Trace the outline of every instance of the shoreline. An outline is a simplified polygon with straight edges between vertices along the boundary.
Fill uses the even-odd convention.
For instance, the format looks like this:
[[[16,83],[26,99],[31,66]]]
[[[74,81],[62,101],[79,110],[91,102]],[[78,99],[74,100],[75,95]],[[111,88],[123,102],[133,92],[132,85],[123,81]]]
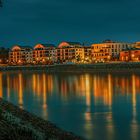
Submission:
[[[105,63],[87,64],[64,64],[46,65],[31,65],[13,66],[0,66],[0,71],[32,71],[45,71],[49,73],[53,73],[70,72],[82,72],[99,73],[117,72],[125,72],[127,71],[132,72],[136,71],[137,73],[140,69],[140,62],[123,62],[118,63]]]
[[[41,118],[36,116],[36,115],[29,113],[29,112],[19,108],[18,106],[12,105],[14,104],[7,102],[9,101],[6,101],[1,98],[0,99],[0,108],[1,112],[8,112],[8,114],[10,114],[16,118],[16,120],[18,119],[22,120],[25,124],[30,124],[31,127],[34,128],[34,131],[39,131],[39,133],[42,133],[45,137],[46,138],[42,140],[46,140],[53,139],[56,140],[83,140],[83,138],[72,133],[61,129],[54,124],[48,121],[44,120]],[[9,123],[7,120],[6,123]],[[1,119],[0,122],[1,124]],[[0,130],[2,129],[1,127]],[[18,125],[20,125],[19,123]],[[1,136],[0,138],[1,140]]]

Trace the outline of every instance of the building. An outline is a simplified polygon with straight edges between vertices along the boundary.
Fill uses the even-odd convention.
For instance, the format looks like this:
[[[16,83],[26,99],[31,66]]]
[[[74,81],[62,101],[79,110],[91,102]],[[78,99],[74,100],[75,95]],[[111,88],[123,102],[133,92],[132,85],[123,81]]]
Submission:
[[[9,53],[9,63],[14,64],[25,64],[32,63],[33,62],[33,58],[32,49],[30,46],[25,46],[15,45],[17,46],[13,46]]]
[[[132,45],[136,48],[140,48],[140,42],[136,42]]]
[[[128,49],[122,50],[120,53],[120,58],[119,56],[120,60],[121,61],[140,61],[140,48],[130,48]]]
[[[72,62],[76,63],[80,62],[84,60],[84,49],[80,43],[78,42],[64,42],[60,43],[57,49],[57,59],[58,61],[63,63],[64,62]]]
[[[33,54],[33,62],[36,64],[40,64],[38,63],[42,64],[40,63],[47,64],[53,63],[57,61],[56,56],[56,49],[55,45],[51,44],[38,44],[34,47]]]
[[[92,59],[91,54],[91,46],[84,46],[84,63],[91,63]]]
[[[123,50],[127,48],[131,48],[133,45],[131,43],[127,43],[115,42],[110,40],[106,40],[101,43],[97,44],[93,44],[92,47],[92,60],[95,61],[103,61],[118,60],[119,58],[119,53]]]

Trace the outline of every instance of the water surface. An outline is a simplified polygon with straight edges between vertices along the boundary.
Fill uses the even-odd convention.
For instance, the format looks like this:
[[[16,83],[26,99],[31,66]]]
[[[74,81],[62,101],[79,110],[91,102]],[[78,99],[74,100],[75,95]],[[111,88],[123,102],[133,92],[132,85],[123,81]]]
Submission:
[[[136,140],[140,139],[140,78],[140,74],[136,73],[129,73],[121,74],[123,73],[113,74],[96,74],[84,73],[76,74],[72,73],[54,74],[48,74],[45,72],[0,72],[0,97],[1,97],[17,105],[21,108],[23,108],[47,120],[54,122],[58,126],[66,130],[71,131],[78,135],[82,136],[88,140]]]

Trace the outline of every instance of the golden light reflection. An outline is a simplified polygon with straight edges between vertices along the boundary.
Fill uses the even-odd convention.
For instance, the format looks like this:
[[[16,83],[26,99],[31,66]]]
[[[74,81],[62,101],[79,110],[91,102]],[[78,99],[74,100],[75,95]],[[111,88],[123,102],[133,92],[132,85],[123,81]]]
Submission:
[[[137,118],[136,120],[137,115],[136,106],[137,102],[136,97],[136,77],[133,73],[132,78],[132,118],[131,129],[132,139],[137,139],[138,129],[139,129],[138,127]]]
[[[46,111],[47,107],[47,98],[46,93],[47,95],[46,84],[46,76],[47,75],[43,74],[43,106],[42,104],[43,110],[43,115],[46,119],[47,117],[47,109]]]
[[[85,120],[87,121],[91,121],[91,110],[90,112],[91,104],[91,99],[90,86],[90,77],[87,73],[85,76],[85,81],[84,79],[85,85],[85,92],[86,100],[86,104],[87,108],[85,114]]]
[[[39,78],[41,78],[39,74],[36,75],[37,81],[37,86],[36,84],[37,90],[37,92],[36,92],[39,97],[40,97],[41,93],[42,88],[43,90],[42,86],[43,84],[41,79]]]
[[[37,98],[40,100],[42,100],[42,107],[43,111],[42,109],[43,115],[46,119],[48,114],[47,111],[47,99],[48,95],[52,93],[54,88],[54,86],[53,88],[54,82],[53,84],[54,80],[52,76],[53,75],[49,75],[45,73],[41,73],[43,74],[33,74],[32,77],[32,87],[34,94],[35,97],[37,94]]]
[[[98,104],[101,99],[102,101],[105,105],[111,106],[112,104],[112,76],[110,74],[106,77],[94,76],[93,80],[93,84],[94,90],[93,89],[94,93],[94,98],[95,98],[94,100],[95,104]]]
[[[11,76],[7,75],[7,97],[8,101],[10,97],[10,77]]]
[[[132,75],[132,99],[133,113],[133,121],[137,120],[136,119],[136,79],[135,75]]]
[[[18,101],[21,108],[23,108],[23,78],[21,73],[18,74],[19,82],[19,91],[18,92],[19,96],[19,100]]]
[[[53,91],[53,87],[54,89],[53,84],[54,86],[53,81],[54,83],[52,76],[53,75],[48,75],[44,73],[42,74],[33,74],[32,77],[32,89],[35,96],[37,95],[40,99],[42,96],[43,100],[43,104],[44,103],[46,102],[47,94],[51,94]]]
[[[32,86],[33,90],[33,93],[37,92],[36,91],[37,84],[36,86],[37,83],[36,76],[37,75],[33,74],[32,79],[32,84],[33,88]]]
[[[107,102],[108,100],[108,104],[111,108],[112,102],[112,78],[110,74],[108,76],[108,97]]]
[[[90,89],[90,77],[87,73],[85,76],[85,88],[86,100],[86,104],[89,108],[91,104],[91,100],[90,96],[91,98]]]
[[[2,72],[0,72],[0,98],[4,97],[3,96],[3,80],[2,76],[3,76]]]

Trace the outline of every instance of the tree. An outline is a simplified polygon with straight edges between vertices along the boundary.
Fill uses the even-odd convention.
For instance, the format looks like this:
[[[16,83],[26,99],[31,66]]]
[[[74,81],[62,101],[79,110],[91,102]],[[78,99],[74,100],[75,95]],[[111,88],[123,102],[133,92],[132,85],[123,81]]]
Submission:
[[[2,0],[0,0],[0,7],[4,6],[3,5]]]

